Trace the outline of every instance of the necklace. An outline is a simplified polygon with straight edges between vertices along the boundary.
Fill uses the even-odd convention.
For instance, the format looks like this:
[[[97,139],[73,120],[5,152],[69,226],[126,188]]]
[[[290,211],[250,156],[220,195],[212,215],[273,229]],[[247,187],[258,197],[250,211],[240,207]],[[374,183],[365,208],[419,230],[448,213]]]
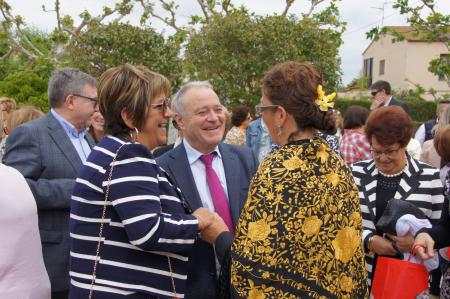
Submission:
[[[408,167],[408,163],[406,159],[405,167],[400,171],[396,173],[392,174],[387,174],[383,172],[379,169],[378,170],[379,173],[383,176],[388,178],[392,178],[400,176]]]

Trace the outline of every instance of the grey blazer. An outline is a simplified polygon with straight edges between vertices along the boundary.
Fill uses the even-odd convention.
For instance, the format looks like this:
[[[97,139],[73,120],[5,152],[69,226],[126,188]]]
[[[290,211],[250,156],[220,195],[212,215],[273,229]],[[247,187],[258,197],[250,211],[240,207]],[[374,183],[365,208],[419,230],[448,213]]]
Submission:
[[[70,199],[74,183],[80,169],[82,162],[76,150],[63,128],[50,112],[47,115],[39,119],[28,122],[14,129],[6,143],[6,150],[3,159],[4,164],[16,168],[25,178],[33,194],[37,204],[40,235],[43,249],[44,262],[51,281],[52,292],[68,290],[69,284],[69,215]],[[86,138],[90,146],[93,147],[94,141],[91,136],[87,134]]]
[[[241,211],[245,204],[247,198],[250,181],[257,169],[258,163],[256,158],[253,152],[250,148],[221,143],[219,148],[222,158],[225,174],[232,218],[234,225],[237,224]],[[189,258],[187,286],[185,299],[205,299],[216,298],[216,286],[217,280],[216,259],[213,247],[200,239],[197,240]],[[203,206],[191,171],[184,144],[182,143],[169,152],[160,157],[156,160],[159,165],[168,172],[170,176],[181,190],[193,211]],[[229,244],[224,245],[224,247],[231,245],[232,239],[227,239]]]

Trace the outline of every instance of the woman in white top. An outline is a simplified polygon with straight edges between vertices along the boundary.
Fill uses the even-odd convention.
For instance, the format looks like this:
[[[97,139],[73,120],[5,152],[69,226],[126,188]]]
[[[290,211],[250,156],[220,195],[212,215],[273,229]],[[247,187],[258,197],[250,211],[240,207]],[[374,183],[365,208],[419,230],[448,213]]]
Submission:
[[[0,164],[0,233],[2,243],[0,251],[0,298],[43,299],[50,299],[50,282],[44,264],[43,260],[41,243],[38,226],[37,207],[33,196],[29,187],[24,178],[18,171],[13,168]]]

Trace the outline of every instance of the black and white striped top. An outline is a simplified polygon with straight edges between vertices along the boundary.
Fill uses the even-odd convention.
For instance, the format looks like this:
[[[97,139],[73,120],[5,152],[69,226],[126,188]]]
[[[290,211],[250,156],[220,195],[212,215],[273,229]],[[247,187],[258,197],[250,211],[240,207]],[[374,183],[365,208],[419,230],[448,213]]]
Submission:
[[[118,153],[113,171],[108,200],[96,278],[94,298],[114,298],[119,295],[128,298],[169,298],[174,297],[171,274],[173,277],[178,298],[184,298],[188,256],[197,237],[198,221],[190,212],[179,190],[172,183],[165,172],[156,163],[150,151],[139,143],[130,143],[118,138],[107,136],[95,147],[83,166],[75,184],[71,201],[70,220],[70,273],[71,279],[70,298],[86,298],[91,282],[107,183],[111,163],[119,147],[124,145]],[[173,272],[170,274],[168,258],[169,256]]]
[[[443,186],[439,176],[439,171],[431,166],[415,159],[407,155],[408,162],[408,166],[403,173],[397,190],[394,197],[396,199],[402,199],[411,202],[422,210],[432,223],[436,223],[440,219],[444,200],[443,191]],[[376,215],[376,195],[378,170],[373,160],[367,160],[353,164],[352,169],[355,181],[359,189],[359,194],[361,202],[360,206],[363,220],[363,236],[364,246],[366,253],[366,268],[371,278],[374,255],[368,251],[367,244],[369,238],[376,233],[375,223]],[[369,278],[369,284],[371,283]]]

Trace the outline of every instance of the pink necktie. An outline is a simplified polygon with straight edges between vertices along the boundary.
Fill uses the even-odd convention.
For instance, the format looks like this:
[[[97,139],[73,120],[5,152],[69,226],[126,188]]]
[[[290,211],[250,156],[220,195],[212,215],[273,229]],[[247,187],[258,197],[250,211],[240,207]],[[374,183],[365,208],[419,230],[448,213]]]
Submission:
[[[201,155],[200,160],[204,163],[205,167],[207,182],[210,192],[214,206],[215,210],[218,214],[224,221],[228,227],[230,232],[234,235],[234,230],[227,198],[224,190],[216,173],[212,167],[212,163],[214,156],[214,152],[206,155]]]

